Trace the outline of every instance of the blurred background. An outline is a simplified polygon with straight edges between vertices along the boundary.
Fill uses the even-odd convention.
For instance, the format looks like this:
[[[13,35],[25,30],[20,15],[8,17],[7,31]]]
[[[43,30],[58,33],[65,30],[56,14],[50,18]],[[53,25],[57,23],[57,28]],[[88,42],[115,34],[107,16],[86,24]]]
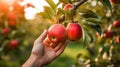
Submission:
[[[114,66],[114,64],[119,67],[120,58],[119,51],[120,53],[120,48],[119,43],[116,42],[116,37],[120,35],[120,28],[116,28],[112,26],[113,21],[115,20],[119,20],[120,14],[120,4],[115,5],[110,3],[109,0],[89,0],[89,1],[85,3],[79,8],[78,7],[79,16],[76,17],[75,20],[77,19],[83,28],[83,37],[78,41],[74,41],[69,42],[65,50],[62,55],[55,60],[50,64],[45,66],[46,67],[90,67],[90,63],[92,67],[105,67],[110,66],[110,67]],[[42,7],[45,6],[49,6],[49,4],[58,4],[54,7],[63,7],[63,4],[72,3],[76,3],[80,1],[81,0],[54,0],[52,3],[52,0],[4,0],[0,0],[0,67],[21,67],[21,66],[28,58],[30,54],[33,44],[34,40],[42,33],[44,29],[48,29],[56,20],[53,16],[56,15],[50,7]],[[111,30],[114,34],[113,38],[105,38],[103,37],[104,33],[108,30]],[[53,18],[49,17],[46,13],[47,9],[52,16]],[[62,12],[58,11],[58,19],[60,14],[60,17]],[[110,9],[114,9],[111,12]],[[84,22],[89,21],[86,23]],[[47,19],[47,20],[44,19],[48,18]],[[99,35],[101,34],[102,36]],[[102,64],[103,66],[100,65]]]

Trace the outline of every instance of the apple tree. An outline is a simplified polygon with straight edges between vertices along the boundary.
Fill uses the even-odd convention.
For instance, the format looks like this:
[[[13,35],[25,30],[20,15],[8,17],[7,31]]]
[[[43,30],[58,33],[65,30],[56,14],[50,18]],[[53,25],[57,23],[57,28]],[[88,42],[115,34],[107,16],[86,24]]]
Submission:
[[[46,0],[46,2],[50,5],[48,6],[44,6],[44,11],[39,13],[38,14],[40,19],[45,22],[51,23],[51,25],[58,24],[64,25],[67,28],[71,24],[75,23],[79,25],[81,27],[74,26],[76,25],[71,26],[70,31],[72,32],[68,32],[69,30],[68,28],[67,31],[67,36],[70,41],[79,41],[79,40],[83,42],[83,47],[87,49],[90,54],[89,58],[88,56],[82,59],[82,54],[79,54],[77,55],[77,59],[74,65],[76,67],[82,66],[82,67],[86,66],[97,67],[104,67],[111,66],[115,67],[120,66],[120,53],[119,55],[120,49],[120,18],[119,20],[120,12],[120,0],[59,0],[59,2],[58,3],[54,3],[54,1],[50,0]],[[80,27],[82,30],[79,31]],[[80,36],[80,38],[76,38]],[[71,39],[72,37],[73,39],[73,40]],[[75,40],[74,38],[75,36]],[[82,45],[81,43],[80,45]],[[60,6],[62,7],[59,7]],[[74,32],[76,33],[73,33]]]

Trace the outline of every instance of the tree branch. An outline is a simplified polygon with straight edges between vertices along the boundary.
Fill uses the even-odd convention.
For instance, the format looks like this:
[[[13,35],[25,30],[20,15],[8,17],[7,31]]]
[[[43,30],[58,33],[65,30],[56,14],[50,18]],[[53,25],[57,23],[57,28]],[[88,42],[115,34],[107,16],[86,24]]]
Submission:
[[[80,2],[79,2],[75,5],[74,6],[72,10],[75,10],[81,5],[88,0],[80,0]],[[60,19],[59,18],[58,23],[62,23],[65,19],[65,15],[62,15]]]

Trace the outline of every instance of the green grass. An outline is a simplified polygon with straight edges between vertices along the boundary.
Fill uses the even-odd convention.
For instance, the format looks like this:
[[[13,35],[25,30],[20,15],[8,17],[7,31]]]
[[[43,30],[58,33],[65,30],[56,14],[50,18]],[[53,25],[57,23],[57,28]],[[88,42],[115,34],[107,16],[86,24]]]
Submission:
[[[80,53],[84,55],[88,55],[88,53],[84,47],[83,49],[83,44],[79,42],[70,42],[63,53],[56,59],[51,63],[48,65],[44,67],[71,67],[71,65],[75,63],[76,59],[76,56]]]

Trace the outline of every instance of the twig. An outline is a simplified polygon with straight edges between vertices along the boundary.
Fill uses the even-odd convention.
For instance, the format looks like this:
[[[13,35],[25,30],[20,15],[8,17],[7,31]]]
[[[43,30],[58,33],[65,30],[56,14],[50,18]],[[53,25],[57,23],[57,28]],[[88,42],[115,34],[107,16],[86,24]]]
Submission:
[[[88,0],[82,0],[75,5],[74,6],[72,9],[73,10],[75,10],[81,5]],[[62,15],[60,19],[58,20],[59,22],[57,23],[62,23],[65,19],[65,15]]]

